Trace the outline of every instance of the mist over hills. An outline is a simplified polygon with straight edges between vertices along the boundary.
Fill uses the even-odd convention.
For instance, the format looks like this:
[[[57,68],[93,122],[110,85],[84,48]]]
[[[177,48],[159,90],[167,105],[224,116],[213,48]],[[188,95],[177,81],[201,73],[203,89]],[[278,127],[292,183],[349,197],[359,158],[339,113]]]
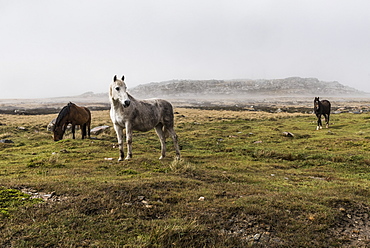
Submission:
[[[330,82],[321,81],[316,78],[309,78],[291,77],[289,78],[281,79],[237,80],[176,80],[140,85],[128,90],[132,95],[145,98],[157,97],[161,97],[165,96],[170,97],[218,97],[222,96],[226,98],[233,98],[239,96],[253,95],[270,96],[320,96],[324,95],[329,96],[363,96],[367,94],[351,87],[345,86],[336,81]]]
[[[312,108],[313,97],[319,96],[321,99],[325,98],[335,102],[336,107],[363,104],[365,101],[368,109],[369,98],[370,94],[341,84],[335,81],[331,82],[326,82],[313,78],[290,77],[283,79],[268,79],[250,80],[246,79],[236,80],[174,80],[162,82],[154,82],[127,89],[136,99],[159,98],[168,99],[175,107],[206,107],[217,108],[223,106],[237,106],[241,108],[252,105],[257,106],[302,106]],[[0,112],[5,113],[11,113],[15,111],[22,114],[25,109],[27,113],[34,109],[36,113],[40,113],[39,109],[49,109],[45,113],[53,113],[58,111],[66,104],[71,101],[79,105],[86,106],[94,110],[110,109],[108,92],[97,93],[91,92],[86,92],[80,95],[38,99],[0,99]]]

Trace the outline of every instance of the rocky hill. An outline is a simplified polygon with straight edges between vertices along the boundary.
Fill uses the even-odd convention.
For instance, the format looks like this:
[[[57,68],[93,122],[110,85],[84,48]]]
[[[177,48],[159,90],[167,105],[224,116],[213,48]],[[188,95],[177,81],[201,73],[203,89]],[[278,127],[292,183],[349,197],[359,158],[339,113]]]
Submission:
[[[366,93],[347,86],[342,85],[338,82],[327,82],[321,81],[315,78],[309,78],[289,77],[291,78],[265,80],[267,79],[253,80],[174,80],[163,82],[140,85],[128,90],[135,96],[146,98],[155,97],[205,97],[210,98],[214,97],[233,98],[240,96],[250,95],[254,96],[258,95],[263,96],[325,96],[358,96],[365,95]]]

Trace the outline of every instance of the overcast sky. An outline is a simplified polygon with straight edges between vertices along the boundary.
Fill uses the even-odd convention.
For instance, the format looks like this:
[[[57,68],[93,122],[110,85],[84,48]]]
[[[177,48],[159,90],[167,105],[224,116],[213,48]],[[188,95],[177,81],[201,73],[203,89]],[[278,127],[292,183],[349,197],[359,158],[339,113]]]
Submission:
[[[89,91],[97,93],[106,92],[115,73],[120,77],[124,74],[128,88],[141,84],[177,79],[270,79],[292,77],[314,77],[324,81],[335,81],[370,93],[370,1],[366,0],[219,0],[140,0],[136,1],[86,0],[67,0],[63,1],[45,0],[0,0],[0,98],[33,98],[76,95]]]

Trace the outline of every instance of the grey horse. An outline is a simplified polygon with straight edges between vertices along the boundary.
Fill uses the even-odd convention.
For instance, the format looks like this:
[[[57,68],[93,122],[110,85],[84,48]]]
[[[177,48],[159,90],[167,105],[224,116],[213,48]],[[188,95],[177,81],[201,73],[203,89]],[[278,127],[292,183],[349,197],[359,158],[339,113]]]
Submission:
[[[145,132],[154,128],[161,142],[161,155],[159,159],[165,158],[166,152],[166,132],[172,137],[174,146],[176,153],[176,159],[180,159],[180,152],[178,142],[178,138],[174,130],[174,114],[172,104],[165,100],[159,99],[137,100],[128,93],[126,85],[124,81],[124,76],[120,79],[114,76],[113,81],[110,85],[109,92],[109,96],[111,105],[110,116],[116,132],[119,146],[120,155],[118,160],[121,161],[124,159],[124,154],[123,147],[124,137],[123,128],[126,129],[127,155],[126,160],[131,159],[132,157],[132,136],[133,130]]]

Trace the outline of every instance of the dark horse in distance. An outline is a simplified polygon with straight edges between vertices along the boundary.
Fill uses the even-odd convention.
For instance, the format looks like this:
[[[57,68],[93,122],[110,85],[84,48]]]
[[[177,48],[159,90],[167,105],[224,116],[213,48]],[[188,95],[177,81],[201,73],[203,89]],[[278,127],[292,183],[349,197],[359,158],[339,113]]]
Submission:
[[[329,128],[329,122],[330,116],[331,104],[328,100],[324,100],[320,101],[319,98],[320,97],[315,97],[314,102],[314,112],[316,115],[318,120],[317,123],[317,130],[322,129],[322,125],[321,118],[322,114],[325,118],[326,126],[326,128]]]
[[[66,106],[64,106],[57,117],[53,131],[54,133],[54,142],[62,139],[68,124],[72,124],[72,129],[73,139],[75,139],[75,126],[80,125],[82,136],[83,140],[87,134],[90,139],[90,134],[91,114],[88,108],[84,107],[80,107],[70,101]]]

